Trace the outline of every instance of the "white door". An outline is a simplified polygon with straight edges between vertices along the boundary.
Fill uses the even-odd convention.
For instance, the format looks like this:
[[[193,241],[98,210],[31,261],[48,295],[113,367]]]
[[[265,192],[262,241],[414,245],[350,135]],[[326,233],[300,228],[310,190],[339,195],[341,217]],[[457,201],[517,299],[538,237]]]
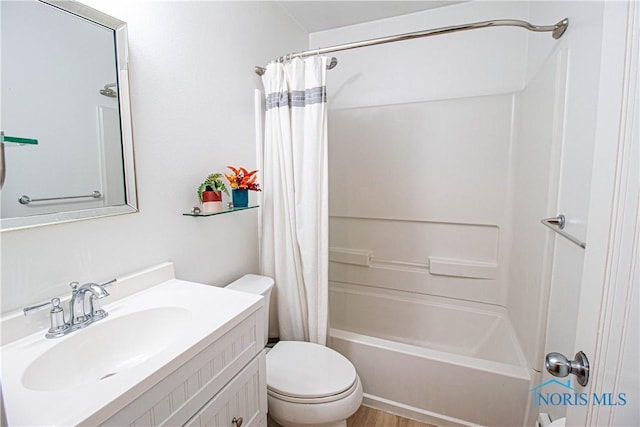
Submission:
[[[607,3],[604,16],[605,28],[603,43],[607,52],[606,65],[601,68],[601,92],[606,91],[610,96],[601,96],[596,137],[596,156],[598,160],[594,165],[588,238],[594,244],[587,247],[575,342],[575,347],[590,355],[592,367],[590,382],[584,390],[590,398],[588,405],[569,407],[567,413],[569,425],[585,425],[640,426],[639,333],[639,281],[638,276],[639,258],[640,135],[639,57],[640,47],[640,6],[636,1]]]
[[[590,362],[590,379],[585,387],[580,386],[574,376],[559,379],[555,386],[563,389],[563,383],[574,390],[554,390],[565,398],[546,403],[552,418],[567,415],[567,425],[640,426],[639,333],[639,291],[638,287],[640,167],[639,132],[638,57],[640,50],[640,6],[633,1],[603,2],[602,48],[599,79],[593,167],[590,186],[586,233],[587,248],[582,255],[577,247],[559,236],[556,240],[546,350],[561,352],[571,360],[578,351],[583,351]],[[560,183],[559,208],[571,213],[571,168],[580,164],[580,160],[563,158],[563,172]],[[566,293],[566,282],[581,276],[579,286]],[[546,374],[541,382],[553,377]]]

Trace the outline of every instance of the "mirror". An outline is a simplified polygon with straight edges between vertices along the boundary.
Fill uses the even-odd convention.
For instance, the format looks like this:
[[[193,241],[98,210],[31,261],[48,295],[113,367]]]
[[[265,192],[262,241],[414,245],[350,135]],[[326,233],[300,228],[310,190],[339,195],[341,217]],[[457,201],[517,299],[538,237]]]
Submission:
[[[137,203],[129,97],[127,35],[126,23],[76,2],[51,0],[43,1],[0,1],[2,73],[0,121],[5,177],[0,208],[0,229],[4,231],[110,215],[137,212]]]

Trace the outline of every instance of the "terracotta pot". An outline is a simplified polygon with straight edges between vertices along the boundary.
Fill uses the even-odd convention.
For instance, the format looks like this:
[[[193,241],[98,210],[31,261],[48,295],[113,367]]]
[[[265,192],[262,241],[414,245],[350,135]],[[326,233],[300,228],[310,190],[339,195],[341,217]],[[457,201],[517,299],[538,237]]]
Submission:
[[[212,213],[219,212],[223,210],[222,199],[222,191],[203,191],[202,196],[203,204],[202,202],[203,212],[208,213]]]
[[[222,192],[220,191],[204,191],[202,194],[202,198],[203,202],[221,202],[222,200]]]

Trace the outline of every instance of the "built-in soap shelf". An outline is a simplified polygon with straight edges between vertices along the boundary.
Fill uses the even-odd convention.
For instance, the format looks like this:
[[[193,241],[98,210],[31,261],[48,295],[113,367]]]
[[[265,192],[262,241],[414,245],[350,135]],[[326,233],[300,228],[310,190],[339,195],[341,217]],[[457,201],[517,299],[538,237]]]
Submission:
[[[429,257],[429,270],[430,274],[435,275],[485,279],[495,279],[497,276],[498,263],[491,263],[468,260],[449,259],[445,258]]]
[[[477,261],[434,257],[428,257],[428,262],[424,263],[406,262],[406,261],[378,259],[373,256],[373,251],[367,250],[336,248],[330,248],[329,253],[329,261],[340,263],[367,267],[390,268],[403,269],[415,271],[423,271],[433,275],[485,279],[494,279],[497,275],[498,264],[494,263]]]
[[[221,211],[215,212],[201,212],[197,213],[191,212],[182,214],[183,216],[200,217],[207,217],[226,214],[235,212],[257,208],[260,206],[258,205],[254,205],[246,207],[240,207],[229,209],[225,209]]]

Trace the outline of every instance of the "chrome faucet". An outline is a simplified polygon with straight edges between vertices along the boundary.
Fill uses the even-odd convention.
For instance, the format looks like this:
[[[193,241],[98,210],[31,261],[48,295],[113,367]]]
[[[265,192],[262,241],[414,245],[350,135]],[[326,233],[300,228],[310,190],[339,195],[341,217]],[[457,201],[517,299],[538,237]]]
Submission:
[[[78,327],[82,327],[107,316],[107,313],[101,309],[100,304],[97,300],[105,297],[110,294],[103,287],[112,282],[108,282],[102,285],[94,283],[88,283],[78,287],[79,282],[72,282],[70,285],[72,289],[72,295],[69,303],[70,311],[69,323],[71,326],[78,325]],[[87,314],[85,307],[85,295],[90,292],[90,310]]]
[[[115,279],[102,284],[88,283],[78,287],[79,282],[73,282],[69,284],[72,289],[72,293],[69,303],[69,320],[65,321],[64,311],[60,304],[60,298],[54,298],[50,301],[33,306],[24,308],[23,312],[25,316],[31,312],[51,305],[50,318],[51,326],[45,335],[46,338],[52,338],[61,337],[74,331],[85,327],[97,321],[107,317],[108,313],[102,309],[99,300],[109,295],[105,288],[117,281]],[[89,311],[87,312],[85,308],[85,303],[87,292],[89,295]]]

